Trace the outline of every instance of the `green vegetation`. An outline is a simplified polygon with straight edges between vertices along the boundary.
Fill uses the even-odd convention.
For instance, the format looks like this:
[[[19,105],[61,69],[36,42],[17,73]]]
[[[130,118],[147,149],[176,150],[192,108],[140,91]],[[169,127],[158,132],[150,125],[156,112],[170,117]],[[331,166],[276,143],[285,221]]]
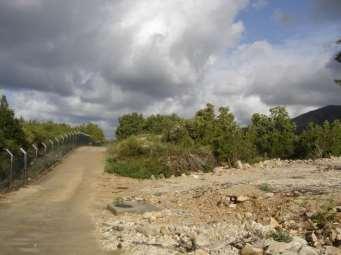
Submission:
[[[326,122],[321,126],[310,124],[307,130],[303,131],[303,132],[298,138],[296,146],[296,155],[301,158],[313,158],[328,157],[334,155],[341,155],[341,121],[336,121],[332,123]]]
[[[107,160],[106,170],[109,172],[118,174],[123,176],[127,176],[135,178],[149,178],[153,176],[157,178],[162,177],[169,177],[173,175],[180,175],[187,172],[200,170],[205,171],[211,170],[215,164],[215,160],[211,152],[203,147],[193,148],[195,147],[183,147],[168,143],[163,143],[160,136],[156,135],[140,135],[136,136],[131,136],[124,140],[118,142],[112,145],[109,150],[109,156]]]
[[[283,242],[288,243],[292,241],[293,239],[287,231],[280,229],[278,230],[277,230],[271,233],[271,238],[276,241],[279,242]]]
[[[22,128],[22,124],[19,120],[15,118],[14,113],[9,107],[5,96],[2,96],[0,103],[0,149],[7,148],[14,151],[18,150],[19,146],[25,146],[27,143],[25,135]]]
[[[106,171],[136,178],[146,178],[164,176],[179,175],[193,171],[211,171],[217,163],[234,166],[237,160],[252,163],[265,159],[274,158],[290,159],[299,158],[311,158],[341,155],[341,123],[337,121],[320,126],[312,125],[301,134],[297,134],[295,125],[284,107],[275,107],[270,110],[270,115],[254,114],[248,127],[240,127],[227,107],[220,107],[217,111],[212,104],[207,104],[205,108],[201,109],[191,119],[185,119],[175,115],[153,115],[146,118],[141,114],[135,113],[124,115],[120,118],[116,133],[117,141],[112,144],[109,150]]]
[[[254,114],[252,117],[252,123],[250,127],[251,136],[254,143],[257,149],[257,153],[265,158],[288,158],[292,157],[294,152],[295,132],[295,124],[291,121],[287,112],[284,107],[276,107],[271,109],[270,110],[270,117],[262,114]]]
[[[335,221],[336,213],[334,210],[335,206],[336,206],[334,201],[328,201],[320,207],[320,210],[311,217],[311,220],[315,223],[317,227],[321,229],[325,227],[326,225],[330,224]]]
[[[259,188],[261,191],[268,192],[272,192],[272,189],[270,185],[266,183],[264,183],[260,185]]]
[[[106,140],[102,129],[97,125],[93,123],[87,123],[89,124],[84,124],[80,126],[77,128],[78,130],[87,134],[91,136],[92,140],[97,144],[103,144],[105,141]]]

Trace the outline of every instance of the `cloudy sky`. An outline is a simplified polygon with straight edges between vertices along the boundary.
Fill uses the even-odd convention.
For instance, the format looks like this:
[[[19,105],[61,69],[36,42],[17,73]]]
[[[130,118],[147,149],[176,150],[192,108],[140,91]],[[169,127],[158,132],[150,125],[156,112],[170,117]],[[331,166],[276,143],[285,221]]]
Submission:
[[[284,1],[266,0],[0,0],[0,85],[19,116],[30,119],[64,121],[72,123],[95,122],[105,129],[107,135],[111,135],[120,115],[134,111],[146,114],[175,112],[188,117],[208,102],[231,107],[239,122],[245,124],[253,112],[266,112],[270,106],[281,105],[287,106],[292,116],[327,104],[341,104],[341,90],[333,81],[341,70],[339,65],[332,61],[332,57],[338,49],[334,41],[341,38],[341,0],[288,0]]]

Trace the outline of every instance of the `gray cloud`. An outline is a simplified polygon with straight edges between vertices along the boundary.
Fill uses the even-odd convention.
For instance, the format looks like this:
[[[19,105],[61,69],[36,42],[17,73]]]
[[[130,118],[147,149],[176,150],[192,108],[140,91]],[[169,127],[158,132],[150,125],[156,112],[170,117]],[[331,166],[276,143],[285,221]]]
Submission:
[[[156,0],[141,1],[127,0],[0,0],[0,85],[13,93],[14,106],[18,114],[31,119],[50,119],[75,123],[94,121],[104,128],[110,135],[119,115],[133,111],[139,111],[147,114],[176,112],[188,117],[209,101],[219,105],[230,105],[240,122],[246,123],[251,112],[265,112],[270,105],[286,104],[293,114],[305,109],[331,103],[336,103],[341,91],[336,86],[332,87],[333,73],[329,65],[330,53],[321,51],[322,44],[314,44],[308,39],[290,44],[272,45],[267,42],[257,42],[246,45],[239,45],[239,39],[245,29],[242,22],[235,19],[241,10],[251,3],[254,8],[261,8],[268,1],[237,1],[215,0],[210,1]]]
[[[122,0],[117,1],[101,0],[14,0],[10,1],[0,0],[0,85],[8,90],[15,91],[14,98],[16,111],[27,118],[52,119],[74,122],[93,120],[107,127],[119,114],[134,110],[143,112],[154,112],[158,109],[162,111],[173,108],[163,105],[166,101],[176,105],[194,103],[193,95],[199,94],[202,88],[201,81],[205,75],[206,67],[228,47],[236,45],[244,28],[241,23],[235,22],[235,18],[239,11],[246,6],[248,0],[228,1],[221,0],[205,1],[191,1],[169,0],[160,2],[159,0],[144,1]]]

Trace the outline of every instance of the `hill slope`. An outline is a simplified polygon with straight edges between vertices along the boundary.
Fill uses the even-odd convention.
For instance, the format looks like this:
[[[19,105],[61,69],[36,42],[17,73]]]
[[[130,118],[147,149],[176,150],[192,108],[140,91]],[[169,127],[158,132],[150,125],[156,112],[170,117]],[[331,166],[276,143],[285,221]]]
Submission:
[[[305,113],[294,118],[293,121],[295,122],[298,131],[301,131],[307,127],[310,122],[316,123],[317,124],[321,124],[325,121],[333,122],[333,121],[338,119],[341,120],[341,105],[330,105],[318,109],[316,110]]]

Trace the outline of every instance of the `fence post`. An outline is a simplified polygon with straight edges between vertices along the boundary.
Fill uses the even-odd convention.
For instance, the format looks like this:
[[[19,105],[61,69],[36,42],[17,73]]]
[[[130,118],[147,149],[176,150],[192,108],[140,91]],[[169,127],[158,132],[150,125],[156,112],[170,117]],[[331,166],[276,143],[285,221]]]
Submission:
[[[63,135],[64,140],[64,144],[68,145],[67,144],[68,142],[68,138],[67,135]]]
[[[20,148],[20,151],[23,153],[24,157],[24,184],[26,184],[28,179],[28,175],[27,162],[27,152],[22,148]]]
[[[57,143],[58,146],[59,144],[59,140],[56,136],[55,140]]]
[[[63,135],[58,136],[60,137],[61,145],[65,144],[64,143],[64,139]]]
[[[74,146],[76,146],[76,137],[75,132],[72,132],[72,138]]]
[[[10,171],[9,182],[9,186],[10,188],[12,183],[13,177],[13,166],[14,156],[12,152],[8,149],[4,149],[8,154],[10,157]]]
[[[31,146],[34,148],[35,152],[35,156],[37,159],[38,155],[38,147],[34,144]]]
[[[54,144],[53,140],[49,139],[50,145],[51,143],[52,151],[54,148]]]
[[[45,154],[47,153],[47,145],[44,143],[40,143],[43,145]]]

